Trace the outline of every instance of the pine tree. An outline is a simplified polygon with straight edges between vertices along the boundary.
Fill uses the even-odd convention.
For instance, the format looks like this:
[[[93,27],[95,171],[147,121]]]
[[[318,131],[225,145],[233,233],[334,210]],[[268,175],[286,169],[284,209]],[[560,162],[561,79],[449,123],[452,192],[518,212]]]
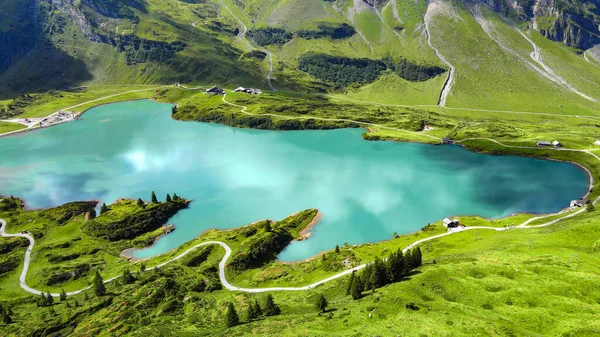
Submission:
[[[108,210],[108,208],[105,203],[103,203],[100,209],[100,215],[101,215],[105,214]]]
[[[251,302],[250,302],[247,309],[246,314],[246,320],[249,322],[258,317],[257,313],[256,312],[254,304]]]
[[[122,280],[124,285],[133,283],[135,280],[129,269],[125,269],[123,272],[122,276]]]
[[[380,259],[376,259],[373,264],[372,271],[370,275],[369,283],[370,287],[367,289],[375,289],[384,286],[386,283],[386,279],[387,277],[385,267]]]
[[[175,193],[173,195],[173,201],[177,202],[180,201],[181,198]]]
[[[264,314],[267,316],[273,316],[278,315],[282,312],[281,311],[279,307],[274,301],[272,294],[268,294],[265,299],[264,308]]]
[[[350,278],[347,285],[346,291],[346,295],[350,295],[351,293],[351,289],[353,285],[354,282],[356,282],[356,271],[354,270],[351,274]]]
[[[36,303],[37,305],[37,307],[41,307],[45,306],[46,302],[45,294],[42,292]]]
[[[255,300],[254,303],[254,310],[256,314],[256,317],[259,317],[263,314],[261,306],[259,304],[258,300]]]
[[[594,206],[593,202],[590,202],[587,206],[587,212],[593,212],[595,210],[595,206]]]
[[[140,198],[138,198],[137,203],[138,207],[145,208],[145,204],[143,200]]]
[[[65,303],[65,305],[67,308],[71,308],[71,306],[67,300]]]
[[[49,293],[47,293],[46,298],[46,305],[48,306],[52,306],[54,304],[54,300],[53,296]]]
[[[77,300],[75,298],[74,302],[74,306],[77,307],[79,306],[79,304]]]
[[[335,249],[335,253],[338,254],[340,253],[340,250],[339,245],[336,245]]]
[[[226,318],[226,323],[227,327],[232,327],[238,324],[239,324],[239,318],[234,306],[232,302],[229,302],[227,307]]]
[[[266,220],[265,227],[265,232],[272,232],[271,222],[270,220]]]
[[[106,289],[102,278],[99,272],[96,269],[96,273],[93,282],[93,286],[96,296],[104,296],[106,293]]]
[[[167,203],[172,202],[171,196],[168,194],[166,196],[166,201]]]
[[[87,292],[84,292],[84,300],[87,301],[89,300],[89,296]]]
[[[96,211],[94,209],[90,209],[92,210],[89,210],[87,214],[88,216],[88,220],[91,220],[96,218]]]
[[[414,254],[414,257],[413,257],[415,261],[415,268],[420,267],[422,264],[422,253],[420,247],[416,247]]]
[[[151,198],[151,202],[157,204],[155,203],[159,203],[158,202],[156,195],[154,191],[152,191]]]
[[[400,280],[404,275],[405,265],[403,253],[401,249],[396,252],[391,254],[388,260],[388,276],[389,282],[396,282]]]
[[[144,262],[143,261],[140,265],[140,271],[143,272],[146,270],[146,267]]]
[[[12,323],[12,319],[9,314],[8,310],[4,308],[2,308],[2,319],[4,323],[4,324],[8,325],[8,324]]]
[[[361,281],[360,277],[356,277],[354,281],[351,286],[350,293],[350,294],[354,300],[360,299],[362,296],[362,281]]]
[[[315,305],[318,310],[322,312],[325,312],[328,305],[328,302],[324,295],[321,293],[320,293],[316,301]]]
[[[64,289],[61,289],[60,298],[61,303],[62,301],[66,301],[67,297],[67,295]]]

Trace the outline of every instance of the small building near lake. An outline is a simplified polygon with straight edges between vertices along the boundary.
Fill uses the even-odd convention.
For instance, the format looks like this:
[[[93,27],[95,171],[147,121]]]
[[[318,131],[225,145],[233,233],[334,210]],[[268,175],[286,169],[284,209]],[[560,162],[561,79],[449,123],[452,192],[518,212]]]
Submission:
[[[205,93],[206,94],[218,95],[222,95],[226,93],[225,92],[222,88],[215,86],[213,86],[213,87],[206,90]]]
[[[250,88],[239,87],[235,89],[235,92],[243,92],[249,94],[261,94],[262,92],[260,89]]]
[[[571,207],[583,207],[591,202],[590,200],[581,198],[580,199],[574,200],[571,201],[570,206]]]
[[[448,228],[455,228],[460,226],[459,220],[457,219],[452,219],[446,218],[442,221],[444,226]]]
[[[550,141],[538,141],[537,144],[538,147],[549,146],[547,147],[552,146],[551,142]]]
[[[560,147],[564,146],[558,141],[556,140],[552,142],[552,145],[555,147]]]
[[[442,144],[455,144],[455,140],[452,138],[447,138],[447,137],[442,139]]]

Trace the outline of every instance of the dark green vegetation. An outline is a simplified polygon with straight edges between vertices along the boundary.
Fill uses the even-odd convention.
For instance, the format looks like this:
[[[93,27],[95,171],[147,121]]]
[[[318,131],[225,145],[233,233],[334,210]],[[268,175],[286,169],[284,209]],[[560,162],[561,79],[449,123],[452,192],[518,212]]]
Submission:
[[[444,73],[444,69],[437,66],[418,65],[404,59],[401,59],[396,65],[389,57],[383,60],[361,59],[355,59],[322,54],[304,54],[299,59],[299,69],[310,74],[315,77],[325,81],[333,83],[336,86],[347,86],[351,84],[366,84],[375,81],[384,71],[388,69],[397,73],[400,77],[413,82],[420,82],[429,80]]]
[[[105,239],[110,241],[129,240],[133,239],[143,234],[159,229],[165,222],[179,211],[187,206],[188,201],[180,199],[176,201],[170,201],[163,203],[153,204],[148,207],[143,206],[135,213],[123,215],[119,214],[115,219],[109,211],[101,212],[104,216],[88,221],[83,228],[86,233],[93,237]]]
[[[129,280],[119,279],[106,285],[106,293],[97,296],[94,289],[61,300],[23,294],[7,297],[3,288],[0,304],[12,322],[0,327],[5,334],[39,336],[55,333],[68,336],[111,335],[153,336],[158,335],[196,336],[229,335],[277,335],[281,336],[412,335],[416,333],[440,336],[471,336],[475,333],[505,336],[531,335],[593,335],[600,332],[594,318],[599,306],[596,302],[600,297],[595,281],[598,277],[597,264],[600,258],[599,230],[592,214],[586,214],[548,228],[502,232],[480,231],[475,239],[470,231],[423,244],[420,248],[425,254],[420,268],[402,277],[402,282],[389,282],[373,291],[365,291],[356,301],[346,291],[351,275],[321,286],[314,291],[248,294],[207,287],[217,279],[217,266],[224,252],[220,247],[195,252],[202,256],[192,265],[182,260],[154,270],[131,273]],[[294,284],[297,275],[314,275],[315,279],[323,278],[322,270],[329,262],[362,256],[373,263],[358,275],[374,284],[390,276],[382,270],[398,268],[399,248],[419,237],[413,234],[377,244],[340,247],[339,252],[329,251],[324,261],[320,258],[294,265],[271,264],[245,273],[242,277],[248,280],[255,272],[272,275],[283,268],[289,274],[260,283],[284,286]],[[232,247],[240,247],[251,238],[268,231],[268,223],[272,232],[285,228],[297,230],[312,211],[305,211],[295,221],[293,216],[279,223],[266,221],[229,231],[211,231],[189,246],[204,240],[222,240]],[[418,256],[416,249],[402,258],[406,266],[417,260],[407,256]],[[3,285],[19,272],[2,277]],[[100,275],[106,279],[111,275],[105,270]],[[385,262],[377,259],[384,257],[393,258]],[[92,283],[95,273],[86,276]],[[175,256],[187,246],[169,255]]]
[[[442,67],[432,66],[419,65],[412,63],[402,58],[395,66],[395,70],[398,75],[403,78],[410,81],[426,81],[442,74],[446,71]]]
[[[292,35],[284,29],[271,27],[267,27],[265,28],[261,28],[250,30],[247,35],[258,45],[263,46],[280,44],[284,44],[292,39]]]
[[[340,57],[324,54],[304,54],[298,60],[299,69],[310,74],[315,77],[332,83],[338,86],[345,86],[355,83],[363,84],[373,82],[386,68],[385,62],[381,61],[363,58],[364,59],[355,59],[344,57]]]
[[[400,281],[410,275],[414,270],[422,265],[422,254],[420,248],[410,249],[404,256],[401,249],[393,253],[384,261],[377,259],[372,263],[368,264],[363,270],[358,273],[354,272],[351,274],[346,290],[346,294],[352,296],[353,299],[359,299],[363,296],[363,292],[369,290],[375,291],[375,289],[380,288],[388,284]]]
[[[169,203],[148,204],[141,207],[134,200],[121,200],[112,205],[102,207],[100,216],[94,217],[97,202],[72,202],[52,209],[24,211],[21,200],[10,198],[3,198],[0,209],[0,217],[10,223],[11,229],[28,231],[35,239],[34,253],[28,281],[34,287],[60,286],[75,281],[78,287],[98,268],[113,268],[118,266],[113,263],[123,259],[118,255],[127,248],[148,246],[154,242],[155,238],[163,233],[162,225],[179,210],[187,206],[187,201],[178,197]],[[16,270],[23,260],[21,248],[28,245],[27,239],[13,238],[1,241],[0,249],[3,253],[0,259],[0,269],[5,273]]]
[[[300,30],[296,32],[296,36],[306,39],[331,38],[332,39],[343,39],[348,38],[356,34],[356,30],[351,26],[345,23],[340,25],[331,25],[323,24],[319,25],[317,30]]]

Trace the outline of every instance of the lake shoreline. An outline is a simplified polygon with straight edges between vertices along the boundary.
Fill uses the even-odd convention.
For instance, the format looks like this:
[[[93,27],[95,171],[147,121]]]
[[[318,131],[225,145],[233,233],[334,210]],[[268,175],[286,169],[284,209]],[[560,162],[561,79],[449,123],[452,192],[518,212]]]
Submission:
[[[585,197],[589,196],[591,190],[594,182],[593,176],[590,170],[582,164],[577,162],[552,158],[541,158],[534,155],[529,155],[521,153],[516,149],[508,149],[506,154],[489,153],[482,151],[460,144],[460,146],[471,152],[486,154],[493,156],[508,156],[512,155],[522,157],[528,157],[543,160],[547,160],[575,164],[578,168],[583,169],[588,179],[588,186],[587,193],[583,196]],[[320,212],[310,225],[299,233],[303,241],[310,238],[312,233],[311,229],[317,225],[322,215]],[[141,101],[151,101],[155,103],[173,105],[170,103],[164,103],[146,99],[132,99],[115,102],[102,103],[89,108],[77,115],[80,116],[90,109],[105,105]],[[540,215],[541,214],[550,216],[553,215],[558,215],[561,213],[545,213],[523,212],[521,213],[515,213],[498,219],[508,218],[515,215],[522,214]],[[148,247],[142,248],[129,248],[135,250],[152,248],[164,234],[161,234],[155,238],[154,243]],[[384,141],[391,141],[401,143],[409,143],[412,141],[403,141],[388,139],[381,139]],[[134,258],[131,254],[133,251],[124,252],[124,257]],[[149,258],[151,258],[165,254],[179,248],[180,246],[161,254]],[[365,242],[360,244],[369,244],[386,241],[387,240],[381,241]],[[432,144],[417,142],[414,143],[418,143],[438,146],[441,144]],[[207,229],[198,236],[200,236],[212,229]],[[26,201],[24,199],[24,206],[28,209]],[[369,127],[360,127],[368,131]],[[490,220],[497,220],[493,218],[483,218]],[[417,232],[409,232],[404,234],[412,234]],[[270,131],[284,131],[282,130],[267,130]],[[24,132],[32,131],[34,130],[24,130]],[[178,122],[182,120],[172,119]],[[316,257],[322,253],[319,253],[315,255]],[[249,224],[242,227],[248,226],[253,224]],[[238,227],[229,230],[237,229]],[[40,130],[36,128],[35,130]],[[293,131],[297,130],[289,130]],[[460,215],[464,216],[468,215]]]

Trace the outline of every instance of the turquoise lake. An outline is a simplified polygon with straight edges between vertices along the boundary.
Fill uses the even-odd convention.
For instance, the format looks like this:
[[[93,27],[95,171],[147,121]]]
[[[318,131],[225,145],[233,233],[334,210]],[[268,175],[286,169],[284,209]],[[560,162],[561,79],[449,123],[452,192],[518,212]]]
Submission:
[[[361,129],[279,132],[238,129],[212,124],[174,121],[170,117],[171,105],[139,101],[106,105],[89,110],[78,121],[24,134],[0,139],[0,194],[23,197],[31,208],[50,207],[77,200],[102,200],[108,204],[119,198],[142,198],[149,201],[153,189],[162,200],[169,192],[193,200],[190,206],[169,221],[177,226],[174,232],[161,238],[153,247],[135,252],[135,257],[144,258],[167,252],[211,228],[234,228],[265,218],[278,220],[303,209],[318,208],[323,216],[308,240],[291,244],[279,257],[286,261],[302,260],[337,245],[379,241],[391,238],[392,234],[413,232],[430,223],[451,215],[479,215],[491,218],[503,217],[518,212],[546,213],[559,211],[588,190],[588,180],[583,170],[573,164],[511,156],[490,156],[467,151],[460,147],[388,142],[370,142],[361,139]]]

